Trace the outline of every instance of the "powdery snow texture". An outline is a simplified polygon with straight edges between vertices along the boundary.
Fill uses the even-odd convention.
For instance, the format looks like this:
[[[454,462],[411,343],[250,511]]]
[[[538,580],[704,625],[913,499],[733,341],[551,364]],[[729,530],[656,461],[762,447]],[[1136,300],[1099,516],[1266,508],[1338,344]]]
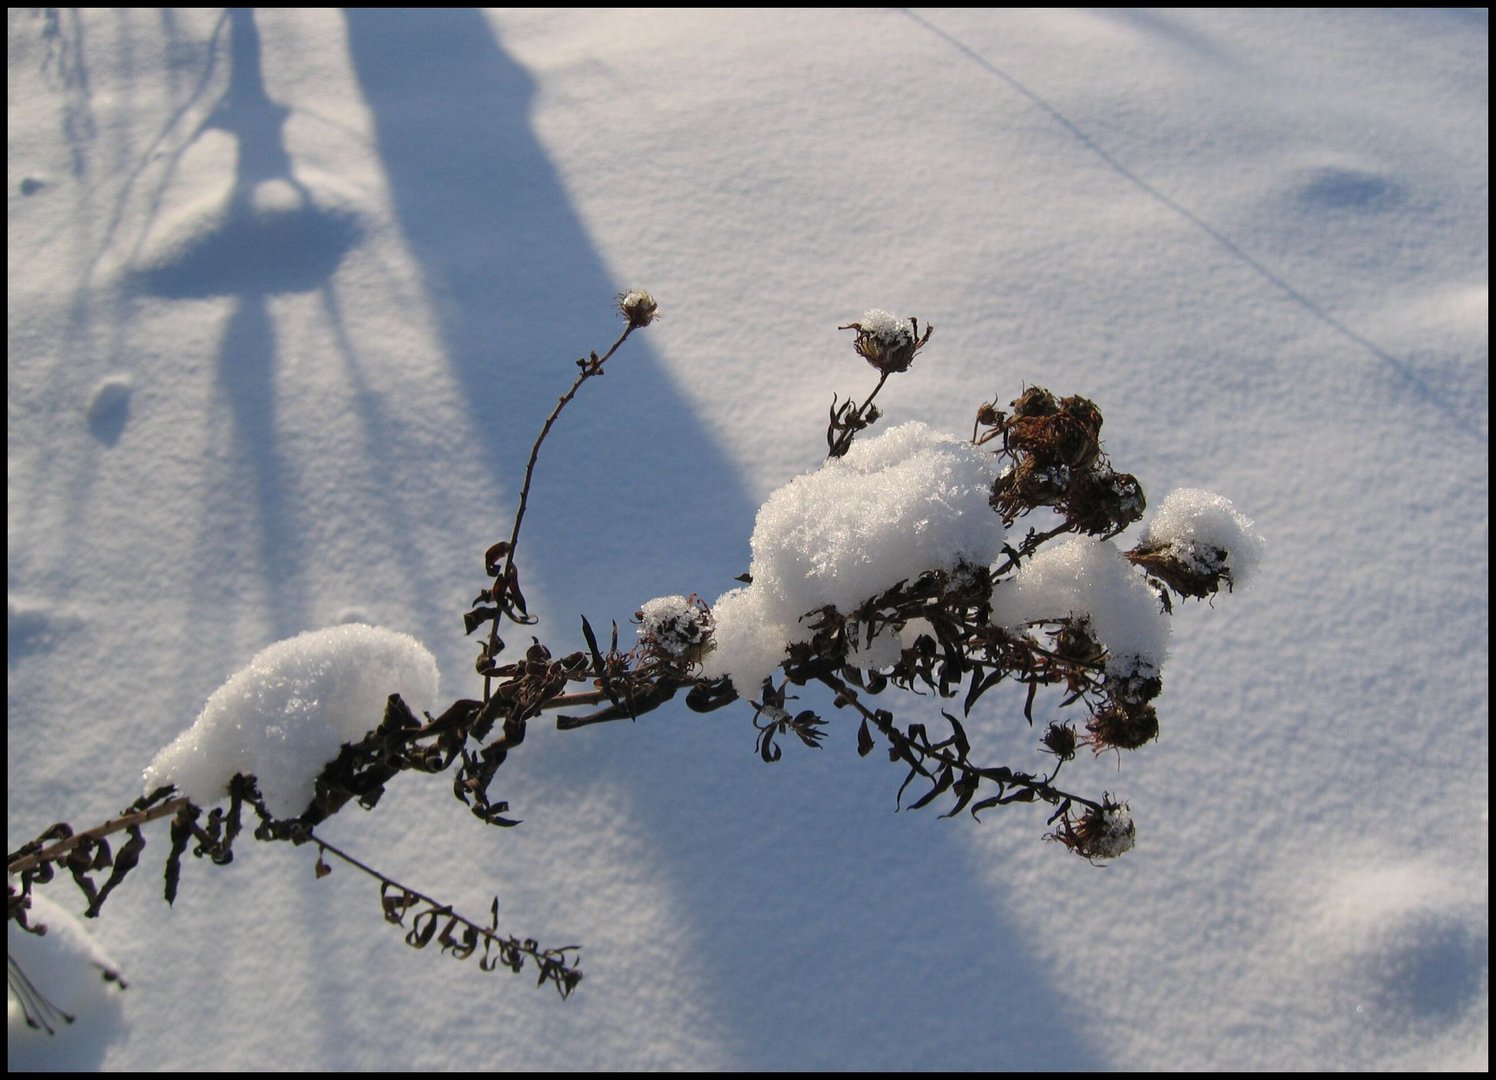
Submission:
[[[844,612],[902,582],[934,569],[952,570],[959,564],[985,565],[997,559],[1006,532],[987,501],[997,470],[994,456],[954,436],[938,433],[921,422],[910,422],[855,442],[844,457],[829,460],[816,471],[796,478],[770,495],[758,512],[752,539],[751,586],[726,593],[714,606],[717,648],[703,666],[709,676],[731,675],[741,693],[751,693],[780,664],[786,643],[807,640],[810,632],[800,617],[830,604]]]
[[[169,783],[201,806],[217,802],[236,773],[256,776],[268,809],[278,818],[300,815],[312,802],[315,778],[345,743],[355,742],[381,723],[388,695],[398,693],[416,713],[435,706],[440,677],[432,654],[410,635],[363,624],[349,624],[306,633],[267,647],[212,694],[194,724],[158,754],[144,773],[147,793]]]
[[[1163,501],[1144,534],[1145,542],[1169,545],[1175,555],[1189,564],[1198,572],[1209,573],[1215,570],[1210,548],[1226,552],[1225,566],[1234,588],[1245,587],[1255,575],[1261,561],[1264,539],[1253,530],[1253,523],[1234,508],[1231,502],[1222,496],[1198,489],[1185,488],[1172,491]]]
[[[993,586],[993,624],[1015,629],[1032,624],[1070,618],[1088,620],[1096,637],[1109,653],[1108,669],[1123,677],[1141,666],[1158,670],[1166,659],[1170,625],[1157,596],[1114,543],[1090,537],[1076,537],[1041,550],[1012,577]]]

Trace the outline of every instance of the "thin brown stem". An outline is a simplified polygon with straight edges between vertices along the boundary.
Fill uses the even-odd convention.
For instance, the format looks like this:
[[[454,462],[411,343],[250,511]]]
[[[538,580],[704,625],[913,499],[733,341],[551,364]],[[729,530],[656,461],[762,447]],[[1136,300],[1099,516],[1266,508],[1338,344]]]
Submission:
[[[180,797],[146,810],[122,815],[93,828],[72,835],[42,850],[26,854],[17,853],[8,860],[7,874],[18,874],[58,860],[77,847],[175,813],[191,803],[187,797]]]
[[[535,941],[503,935],[460,914],[447,905],[384,874],[308,830],[306,834],[308,840],[318,845],[319,853],[329,853],[390,888],[397,890],[402,897],[428,905],[433,913],[465,927],[500,948],[501,952],[528,956],[540,965],[545,976],[555,982],[563,997],[568,996],[582,975],[567,962],[567,953],[576,950],[578,946],[544,949]]]
[[[560,397],[557,404],[547,418],[531,449],[526,468],[518,506],[511,534],[506,569],[512,566],[515,549],[527,507],[529,494],[541,446],[563,410],[576,395],[585,381],[603,373],[603,366],[631,334],[635,328],[631,323],[600,359],[594,353],[591,358],[582,363],[579,375],[567,392]]]
[[[320,850],[329,853],[366,874],[438,909],[447,910],[447,906],[441,903],[434,898],[409,887],[385,875],[308,830],[306,836],[309,841],[317,844]],[[455,916],[467,925],[477,925],[459,916]]]
[[[505,605],[498,602],[498,590],[507,589],[513,570],[518,539],[528,505],[528,500],[541,447],[563,410],[575,397],[583,384],[589,379],[603,374],[603,366],[637,327],[631,322],[619,337],[600,359],[595,352],[587,359],[579,361],[580,372],[571,387],[562,395],[546,420],[532,446],[526,468],[503,567],[494,587],[497,610],[491,622],[488,648],[490,657],[497,648],[499,625]],[[490,698],[491,675],[484,675],[484,701]]]
[[[871,422],[864,419],[877,395],[887,381],[890,371],[882,371],[878,383],[865,401],[856,409],[849,413],[835,438],[829,440],[828,458],[838,458],[844,456],[848,450],[857,432],[867,427]]]
[[[837,676],[823,672],[817,676],[818,680],[836,693],[839,699],[851,705],[887,738],[909,740],[881,715],[862,704],[855,690]],[[1095,808],[1099,811],[1102,806],[1092,800],[1054,788],[1048,780],[1042,780],[1006,770],[1008,774],[1002,782],[1032,790],[1036,796],[1050,803],[1059,803],[1065,800]],[[982,770],[963,759],[936,748],[920,747],[921,753],[965,775],[974,775],[983,779]]]

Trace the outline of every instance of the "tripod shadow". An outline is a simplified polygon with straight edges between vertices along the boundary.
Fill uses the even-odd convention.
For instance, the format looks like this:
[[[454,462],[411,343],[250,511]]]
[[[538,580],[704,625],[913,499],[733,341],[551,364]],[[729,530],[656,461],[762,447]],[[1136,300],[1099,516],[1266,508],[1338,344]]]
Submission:
[[[737,1061],[756,1068],[993,1066],[1095,1067],[1086,1047],[1051,1045],[1066,1006],[971,876],[968,852],[922,822],[905,818],[874,828],[867,818],[869,788],[886,807],[888,775],[844,754],[807,774],[772,768],[745,778],[756,787],[734,794],[739,769],[722,766],[752,751],[749,726],[695,719],[688,739],[672,731],[669,707],[634,725],[615,725],[545,760],[580,791],[601,775],[632,790],[631,808],[688,923],[679,933],[689,964],[707,970],[713,1034]],[[441,315],[440,336],[493,470],[513,493],[536,426],[570,378],[570,365],[555,350],[601,348],[620,328],[607,300],[632,282],[612,280],[529,120],[534,82],[501,46],[481,12],[360,10],[345,12],[355,74],[371,113],[398,223]],[[542,581],[545,607],[563,629],[570,612],[628,613],[650,596],[694,591],[713,598],[742,570],[755,511],[722,453],[663,371],[646,334],[612,365],[604,385],[569,410],[542,465],[540,509],[530,510],[520,560],[528,581]],[[908,946],[892,940],[917,925],[949,963],[941,986],[907,964]],[[1024,991],[1005,996],[1002,1021],[994,1020],[991,984]],[[816,844],[796,835],[811,827],[830,839]],[[765,802],[778,825],[763,829]],[[699,478],[695,484],[667,486],[678,476]],[[784,1005],[787,984],[802,1007]],[[982,941],[958,940],[979,927]]]

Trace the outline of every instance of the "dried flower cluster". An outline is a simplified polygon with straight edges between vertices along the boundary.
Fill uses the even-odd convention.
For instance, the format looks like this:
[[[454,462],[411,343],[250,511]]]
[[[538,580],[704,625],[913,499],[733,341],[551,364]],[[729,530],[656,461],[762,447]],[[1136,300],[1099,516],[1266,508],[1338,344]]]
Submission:
[[[1007,524],[1039,507],[1054,507],[1076,533],[1112,536],[1141,518],[1145,508],[1144,492],[1134,475],[1114,472],[1101,449],[1099,433],[1103,417],[1094,402],[1075,396],[1059,399],[1043,388],[1031,387],[1011,403],[1011,414],[997,408],[995,402],[982,405],[978,411],[975,441],[980,445],[1000,438],[1003,453],[1013,464],[994,486],[991,502]]]

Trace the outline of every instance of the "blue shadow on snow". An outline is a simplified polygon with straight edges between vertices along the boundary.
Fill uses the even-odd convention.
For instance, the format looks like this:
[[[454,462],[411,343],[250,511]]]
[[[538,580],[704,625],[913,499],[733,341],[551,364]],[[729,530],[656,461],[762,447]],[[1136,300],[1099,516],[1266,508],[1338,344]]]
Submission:
[[[884,819],[902,773],[875,758],[856,760],[848,732],[815,756],[771,767],[755,760],[747,705],[700,718],[673,704],[637,722],[575,732],[547,759],[581,790],[598,774],[629,788],[631,812],[656,850],[688,925],[677,928],[680,948],[706,977],[713,1037],[742,1068],[1097,1068],[1065,997],[1056,992],[1016,931],[997,915],[954,831],[974,823],[912,816]],[[504,527],[538,425],[576,372],[571,360],[611,342],[621,327],[612,298],[632,281],[612,280],[530,123],[534,81],[504,50],[482,13],[468,10],[349,9],[345,15],[354,72],[372,117],[399,229],[422,271],[446,354],[484,444],[460,451],[480,455],[502,490],[473,493],[473,511]],[[520,547],[523,577],[543,603],[541,634],[553,648],[575,648],[579,613],[607,632],[650,596],[696,591],[712,599],[746,566],[754,509],[717,444],[663,372],[645,334],[638,335],[569,409],[547,444]],[[665,314],[691,297],[661,297]],[[994,827],[1041,828],[1032,817]],[[537,729],[531,741],[557,737]],[[607,993],[600,973],[593,994]]]

